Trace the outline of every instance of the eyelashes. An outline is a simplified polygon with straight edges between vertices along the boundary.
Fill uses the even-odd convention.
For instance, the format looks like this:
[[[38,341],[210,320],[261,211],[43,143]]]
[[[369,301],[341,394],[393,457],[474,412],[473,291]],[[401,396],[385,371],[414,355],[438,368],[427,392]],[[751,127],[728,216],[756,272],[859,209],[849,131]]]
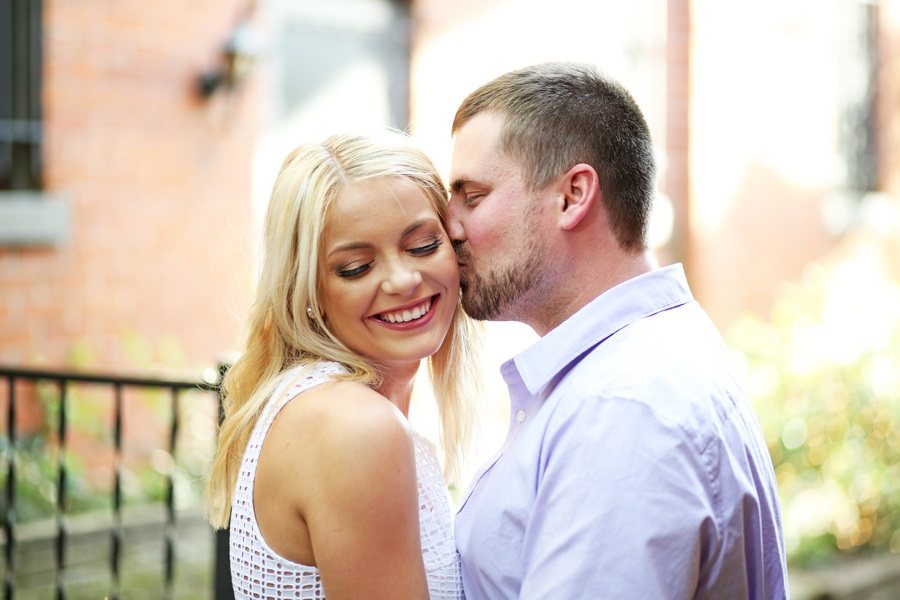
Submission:
[[[339,277],[347,279],[352,279],[360,276],[366,272],[370,267],[371,263],[368,263],[352,268],[345,268],[336,270],[336,273]]]
[[[407,250],[407,252],[414,256],[424,256],[429,255],[436,251],[445,241],[441,238],[436,238],[428,244]]]

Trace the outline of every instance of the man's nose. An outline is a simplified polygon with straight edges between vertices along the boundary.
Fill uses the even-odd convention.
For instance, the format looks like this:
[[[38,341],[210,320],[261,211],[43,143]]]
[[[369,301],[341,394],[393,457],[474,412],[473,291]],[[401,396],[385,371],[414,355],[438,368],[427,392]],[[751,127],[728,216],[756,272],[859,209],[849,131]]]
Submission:
[[[447,232],[452,241],[459,242],[466,240],[465,232],[460,219],[460,211],[458,201],[451,199],[448,206]]]

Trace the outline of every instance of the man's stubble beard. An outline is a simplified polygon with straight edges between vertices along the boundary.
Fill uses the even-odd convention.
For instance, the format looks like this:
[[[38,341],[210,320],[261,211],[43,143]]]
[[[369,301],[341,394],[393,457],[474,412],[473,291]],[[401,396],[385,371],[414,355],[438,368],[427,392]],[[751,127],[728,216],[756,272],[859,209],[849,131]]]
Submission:
[[[482,275],[479,268],[481,264],[468,255],[465,263],[470,271],[461,279],[462,305],[466,313],[472,318],[478,320],[519,320],[519,313],[522,309],[522,299],[540,283],[543,262],[541,248],[532,241],[522,249],[524,256],[520,263],[497,268],[490,268]]]

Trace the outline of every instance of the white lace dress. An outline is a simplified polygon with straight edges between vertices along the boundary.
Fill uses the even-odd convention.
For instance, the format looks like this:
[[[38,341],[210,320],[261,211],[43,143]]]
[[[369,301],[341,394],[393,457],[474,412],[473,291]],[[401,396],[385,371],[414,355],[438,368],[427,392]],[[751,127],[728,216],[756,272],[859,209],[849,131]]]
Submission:
[[[261,534],[256,521],[253,500],[253,488],[257,464],[262,444],[275,417],[288,401],[304,390],[333,379],[333,375],[346,371],[338,363],[322,362],[301,376],[301,368],[289,369],[282,376],[253,430],[242,460],[232,506],[230,529],[230,554],[233,588],[237,599],[266,598],[323,599],[326,595],[317,568],[296,563],[283,558],[268,546]],[[449,498],[433,444],[422,436],[414,434],[421,544],[431,599],[463,599],[459,560],[453,536]]]

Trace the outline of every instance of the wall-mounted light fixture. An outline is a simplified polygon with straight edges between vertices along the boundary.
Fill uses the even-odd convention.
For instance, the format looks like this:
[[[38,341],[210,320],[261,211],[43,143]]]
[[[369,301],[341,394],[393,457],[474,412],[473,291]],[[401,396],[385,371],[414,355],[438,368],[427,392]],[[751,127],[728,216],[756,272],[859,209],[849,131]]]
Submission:
[[[260,45],[258,33],[249,20],[241,20],[221,48],[219,64],[214,68],[200,75],[197,83],[199,92],[202,97],[208,98],[221,89],[230,90],[239,86],[249,73],[258,55]]]

